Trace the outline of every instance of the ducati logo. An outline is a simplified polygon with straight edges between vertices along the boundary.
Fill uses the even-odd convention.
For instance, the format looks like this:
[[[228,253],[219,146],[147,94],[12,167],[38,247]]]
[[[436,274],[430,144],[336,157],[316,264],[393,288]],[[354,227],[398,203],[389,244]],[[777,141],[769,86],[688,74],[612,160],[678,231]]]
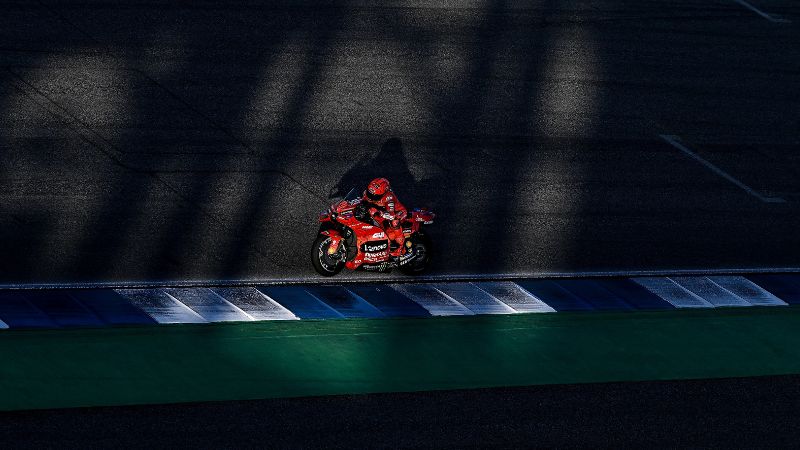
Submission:
[[[384,251],[381,252],[371,253],[364,254],[364,261],[367,262],[381,262],[388,258],[388,252]]]

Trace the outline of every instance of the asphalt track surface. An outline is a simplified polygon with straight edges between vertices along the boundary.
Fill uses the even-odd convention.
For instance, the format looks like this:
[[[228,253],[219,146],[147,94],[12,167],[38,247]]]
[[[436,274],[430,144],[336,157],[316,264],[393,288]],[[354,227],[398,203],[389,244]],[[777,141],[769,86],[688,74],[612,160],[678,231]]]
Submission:
[[[788,0],[754,0],[752,5],[790,23],[772,22],[734,1],[416,1],[304,0],[268,2],[70,1],[2,1],[0,5],[0,283],[299,278],[314,276],[308,257],[317,215],[333,197],[378,175],[389,177],[407,206],[429,206],[440,214],[432,232],[438,254],[431,275],[677,268],[800,267],[800,144],[800,6]],[[681,144],[759,195],[753,195],[658,136],[679,135]],[[780,197],[784,203],[766,203],[758,197]]]
[[[795,448],[800,435],[797,424],[800,393],[798,376],[735,379],[601,384],[350,396],[138,407],[122,407],[0,413],[0,440],[6,448],[143,448],[413,448]]]
[[[407,206],[430,206],[440,214],[431,233],[439,251],[431,274],[465,274],[800,266],[800,45],[800,6],[790,0],[752,0],[754,7],[792,22],[775,23],[733,1],[414,1],[305,0],[212,2],[0,0],[0,283],[298,278],[313,276],[307,252],[316,230],[315,217],[335,196],[378,175],[389,177]],[[16,445],[110,446],[122,439],[152,445],[184,442],[263,446],[266,439],[284,446],[504,445],[637,445],[776,447],[796,444],[797,379],[790,378],[556,387],[155,407],[4,414],[0,426]],[[659,137],[674,134],[689,149],[762,197],[782,197],[784,203],[766,203]],[[533,410],[540,421],[524,419]]]

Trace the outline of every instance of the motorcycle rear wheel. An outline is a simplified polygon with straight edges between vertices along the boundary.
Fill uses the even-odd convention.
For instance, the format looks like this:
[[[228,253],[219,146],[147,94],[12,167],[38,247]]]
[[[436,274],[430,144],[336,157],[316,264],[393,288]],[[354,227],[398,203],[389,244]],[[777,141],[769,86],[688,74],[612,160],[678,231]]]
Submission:
[[[327,251],[330,245],[331,239],[329,236],[320,234],[315,240],[311,250],[312,263],[316,271],[321,275],[329,277],[338,274],[343,268],[345,264],[344,258],[336,259],[328,255]]]
[[[419,232],[411,237],[415,250],[419,255],[407,264],[398,268],[404,275],[418,275],[424,272],[427,268],[430,261],[432,250],[431,240],[423,232]]]

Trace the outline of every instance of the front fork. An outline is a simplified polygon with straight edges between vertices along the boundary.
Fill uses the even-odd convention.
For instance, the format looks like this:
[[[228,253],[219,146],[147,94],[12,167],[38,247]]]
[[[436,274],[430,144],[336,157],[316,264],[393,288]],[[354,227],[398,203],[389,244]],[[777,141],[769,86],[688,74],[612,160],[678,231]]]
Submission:
[[[325,230],[320,233],[327,236],[331,239],[327,252],[328,256],[332,256],[336,254],[339,250],[343,238],[337,231],[333,230]]]

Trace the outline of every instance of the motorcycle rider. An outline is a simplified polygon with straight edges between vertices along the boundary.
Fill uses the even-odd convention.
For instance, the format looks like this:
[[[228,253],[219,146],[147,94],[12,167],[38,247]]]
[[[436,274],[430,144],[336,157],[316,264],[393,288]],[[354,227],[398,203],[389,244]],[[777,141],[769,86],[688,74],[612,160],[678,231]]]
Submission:
[[[390,240],[397,244],[397,246],[402,247],[405,239],[400,223],[407,215],[407,210],[397,199],[391,188],[389,181],[385,178],[375,178],[369,184],[363,194],[362,203],[367,209],[370,215],[384,230]]]

